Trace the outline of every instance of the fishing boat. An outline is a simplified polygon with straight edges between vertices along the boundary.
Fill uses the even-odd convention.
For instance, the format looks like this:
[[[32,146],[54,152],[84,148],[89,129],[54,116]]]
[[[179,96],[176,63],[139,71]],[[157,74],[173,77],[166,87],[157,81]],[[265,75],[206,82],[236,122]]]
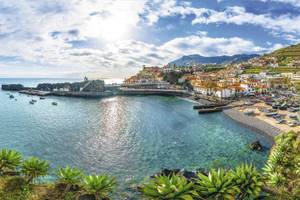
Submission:
[[[265,116],[270,117],[274,116],[272,115],[277,115],[279,113],[275,112],[268,112],[270,113],[266,113]]]
[[[246,115],[252,116],[255,115],[255,111],[253,110],[245,110],[244,113]]]
[[[57,106],[58,105],[57,102],[52,102],[52,105]]]
[[[296,115],[289,115],[289,118],[293,119],[297,119],[299,117]]]
[[[285,124],[286,122],[286,120],[282,119],[276,119],[277,124]]]
[[[15,97],[13,95],[9,95],[9,98],[12,99]]]
[[[298,125],[297,122],[288,122],[288,125],[291,127],[296,127]]]
[[[40,100],[45,100],[45,97],[40,97]]]

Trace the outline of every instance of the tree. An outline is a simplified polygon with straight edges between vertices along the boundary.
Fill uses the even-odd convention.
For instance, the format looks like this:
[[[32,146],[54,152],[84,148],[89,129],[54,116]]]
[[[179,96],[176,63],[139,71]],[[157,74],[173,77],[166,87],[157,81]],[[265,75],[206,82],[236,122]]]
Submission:
[[[21,171],[26,177],[27,175],[27,184],[31,183],[33,180],[34,179],[38,177],[47,175],[48,171],[50,167],[48,162],[43,160],[38,159],[38,158],[33,157],[28,159],[23,162]]]
[[[196,182],[194,187],[199,196],[205,199],[223,200],[230,200],[234,199],[235,195],[239,193],[239,190],[232,180],[232,175],[230,171],[227,171],[227,172],[223,169],[217,169],[219,170],[212,169],[207,176],[205,174],[199,173],[197,174],[198,178],[195,180]]]
[[[22,158],[20,153],[13,150],[3,149],[0,152],[0,174],[2,174],[7,170],[15,170],[21,163]]]
[[[193,183],[187,181],[185,177],[177,175],[173,175],[169,176],[157,176],[153,179],[151,179],[149,183],[144,184],[142,187],[142,193],[148,198],[152,200],[191,200],[193,199],[192,195],[193,195],[192,189],[193,185]]]
[[[70,166],[65,166],[67,167],[58,169],[57,174],[57,175],[59,182],[66,184],[66,186],[62,194],[62,196],[65,196],[70,190],[72,186],[78,185],[81,181],[82,179],[84,174],[82,170],[81,170],[76,167],[71,168]]]
[[[91,176],[86,176],[83,181],[83,185],[86,191],[90,194],[94,195],[96,200],[105,199],[103,198],[108,198],[109,194],[113,191],[116,185],[116,183],[115,178],[112,178],[106,175],[89,175]]]
[[[261,176],[254,166],[253,168],[252,164],[248,165],[246,165],[248,164],[243,164],[237,167],[236,167],[235,171],[232,171],[232,177],[233,182],[239,189],[240,190],[238,195],[237,195],[236,199],[240,200],[247,199],[252,199],[258,197],[261,191],[261,188],[263,184]]]

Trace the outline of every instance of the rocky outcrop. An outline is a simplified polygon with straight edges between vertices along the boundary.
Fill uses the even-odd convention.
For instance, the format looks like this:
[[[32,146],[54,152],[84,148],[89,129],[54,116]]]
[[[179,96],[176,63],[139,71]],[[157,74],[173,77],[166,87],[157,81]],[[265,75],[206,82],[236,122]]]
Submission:
[[[249,145],[250,149],[253,150],[258,151],[262,151],[263,147],[259,141],[257,141],[259,140],[255,141]]]
[[[19,91],[24,89],[24,86],[21,84],[5,84],[1,86],[2,90],[13,91]]]

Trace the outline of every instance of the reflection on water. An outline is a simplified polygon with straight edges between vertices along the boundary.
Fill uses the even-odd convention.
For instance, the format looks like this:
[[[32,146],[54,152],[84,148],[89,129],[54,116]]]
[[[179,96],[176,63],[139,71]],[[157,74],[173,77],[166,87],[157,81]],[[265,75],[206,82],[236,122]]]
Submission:
[[[253,162],[260,168],[266,160],[267,152],[258,153],[249,151],[247,144],[257,139],[261,139],[265,147],[269,145],[264,137],[253,132],[232,121],[222,114],[198,115],[192,108],[192,104],[173,97],[145,96],[135,97],[117,97],[102,99],[83,99],[47,97],[44,101],[39,100],[35,105],[28,105],[32,97],[15,94],[19,101],[11,101],[4,92],[0,92],[0,147],[16,148],[27,156],[38,156],[53,163],[53,167],[69,164],[79,166],[91,173],[108,173],[116,176],[121,183],[119,191],[125,190],[129,183],[139,181],[163,168],[184,168],[193,169],[211,166],[214,161],[227,166],[233,166],[241,162]],[[58,102],[58,106],[51,106],[52,101]]]

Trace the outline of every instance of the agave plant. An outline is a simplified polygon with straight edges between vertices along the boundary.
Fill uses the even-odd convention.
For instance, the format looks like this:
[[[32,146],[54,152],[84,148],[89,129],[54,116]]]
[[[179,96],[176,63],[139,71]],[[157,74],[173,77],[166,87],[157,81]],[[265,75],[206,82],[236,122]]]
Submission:
[[[273,188],[273,190],[278,191],[278,195],[286,194],[290,197],[288,199],[299,198],[300,189],[300,169],[299,171],[300,163],[300,138],[298,134],[291,131],[292,132],[285,133],[278,135],[275,139],[275,145],[272,150],[266,165],[263,169],[267,185],[269,187]]]
[[[94,195],[96,200],[105,199],[103,198],[108,198],[109,194],[113,191],[116,185],[116,181],[115,178],[112,178],[106,175],[89,175],[91,176],[86,176],[83,181],[83,185],[87,193]]]
[[[193,183],[187,181],[185,177],[178,175],[172,175],[170,176],[157,176],[153,179],[152,179],[147,183],[142,186],[142,193],[148,198],[152,200],[192,200],[193,198],[193,190],[192,192]]]
[[[43,160],[38,159],[38,158],[33,157],[28,159],[23,162],[21,171],[26,177],[27,175],[27,182],[28,184],[32,182],[33,180],[34,179],[38,177],[47,175],[48,171],[50,167],[48,162]]]
[[[13,150],[3,149],[0,152],[0,174],[2,174],[7,170],[15,170],[21,163],[22,158],[20,153]]]
[[[205,199],[224,200],[230,200],[234,199],[235,195],[239,194],[239,190],[237,186],[234,183],[232,179],[232,175],[230,171],[226,171],[223,169],[217,169],[219,170],[212,169],[207,176],[201,173],[197,174],[198,178],[195,181],[196,183],[194,187],[199,196]]]
[[[261,177],[261,176],[258,172],[255,167],[252,166],[252,164],[248,165],[247,164],[243,164],[240,166],[236,167],[235,171],[232,172],[232,176],[234,184],[240,189],[240,193],[238,194],[236,198],[241,200],[246,199],[252,199],[258,197],[260,193],[263,183]]]
[[[81,170],[76,167],[71,168],[70,166],[65,166],[67,167],[58,169],[57,173],[58,181],[62,183],[66,184],[66,186],[62,194],[62,196],[66,196],[64,195],[69,192],[72,186],[77,185],[81,182],[82,179],[84,174],[82,170]]]

